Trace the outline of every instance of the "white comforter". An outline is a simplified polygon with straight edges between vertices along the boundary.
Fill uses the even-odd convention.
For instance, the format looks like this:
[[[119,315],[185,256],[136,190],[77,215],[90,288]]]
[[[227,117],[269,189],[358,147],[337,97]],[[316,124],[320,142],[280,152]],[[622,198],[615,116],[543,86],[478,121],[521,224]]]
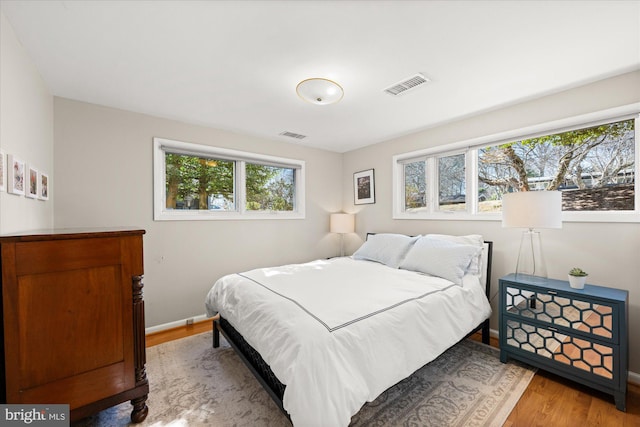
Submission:
[[[374,399],[385,390],[435,358],[462,338],[490,315],[492,311],[476,276],[465,276],[461,287],[446,280],[404,270],[393,269],[377,263],[342,257],[303,264],[261,269],[226,276],[217,281],[207,296],[206,305],[208,317],[219,313],[230,322],[261,355],[281,382],[286,385],[283,404],[295,426],[347,426],[363,404]]]

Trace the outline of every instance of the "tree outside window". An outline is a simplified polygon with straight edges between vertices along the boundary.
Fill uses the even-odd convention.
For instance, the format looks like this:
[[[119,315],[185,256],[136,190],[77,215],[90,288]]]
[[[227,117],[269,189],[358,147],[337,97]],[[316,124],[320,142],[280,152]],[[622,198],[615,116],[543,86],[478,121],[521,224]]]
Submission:
[[[427,192],[426,171],[426,164],[424,160],[404,164],[404,185],[405,207],[406,211],[413,211],[422,209],[427,207],[426,190]]]
[[[466,158],[465,154],[456,154],[458,155],[446,156],[438,158],[438,178],[439,208],[442,211],[466,211],[466,175],[465,170]]]
[[[256,211],[294,211],[294,206],[295,195],[294,170],[291,168],[286,168],[247,163],[245,168],[246,172],[246,209]]]
[[[181,210],[211,210],[234,211],[236,206],[234,189],[236,162],[227,160],[179,154],[165,153],[166,175],[166,208]],[[295,202],[295,170],[291,168],[245,163],[246,209],[250,211],[293,211]]]
[[[479,212],[501,211],[501,198],[505,192],[556,190],[563,191],[563,211],[633,211],[635,204],[635,119],[630,119],[583,129],[554,134],[478,149],[478,200]]]
[[[234,178],[235,162],[231,161],[180,154],[166,153],[165,157],[166,173],[166,209],[196,210],[235,210]]]

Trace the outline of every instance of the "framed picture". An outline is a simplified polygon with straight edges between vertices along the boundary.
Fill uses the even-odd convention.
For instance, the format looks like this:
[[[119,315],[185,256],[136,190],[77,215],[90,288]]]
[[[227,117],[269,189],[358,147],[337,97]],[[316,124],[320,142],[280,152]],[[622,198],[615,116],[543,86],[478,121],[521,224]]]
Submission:
[[[7,167],[6,155],[5,155],[4,151],[0,150],[0,191],[6,191],[7,183],[7,175],[6,171]]]
[[[20,160],[12,155],[8,155],[8,192],[18,195],[25,195],[25,162]]]
[[[33,198],[39,198],[38,186],[39,182],[38,177],[38,173],[37,169],[33,168],[32,166],[27,167],[27,185],[25,189],[25,193],[26,197]]]
[[[355,173],[354,174],[354,188],[355,204],[371,204],[375,203],[375,192],[374,169],[371,169]]]
[[[39,185],[38,192],[40,201],[41,200],[48,200],[49,198],[50,183],[49,179],[48,174],[43,173],[39,173]]]

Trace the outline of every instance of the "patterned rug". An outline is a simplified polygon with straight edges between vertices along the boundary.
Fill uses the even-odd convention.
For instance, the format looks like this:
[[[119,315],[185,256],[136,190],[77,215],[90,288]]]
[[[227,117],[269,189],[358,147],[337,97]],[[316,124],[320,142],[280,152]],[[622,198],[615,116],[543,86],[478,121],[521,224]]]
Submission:
[[[505,365],[500,362],[498,350],[470,340],[465,340],[450,349],[437,359],[386,391],[376,400],[367,404],[353,417],[351,427],[375,426],[501,426],[521,396],[535,373],[534,369],[511,361]],[[150,383],[149,414],[146,420],[137,426],[165,427],[208,426],[220,427],[235,426],[292,426],[222,337],[220,349],[212,349],[212,333],[208,332],[155,346],[147,349],[147,373]],[[74,427],[116,427],[129,425],[131,405],[127,402],[75,423]]]

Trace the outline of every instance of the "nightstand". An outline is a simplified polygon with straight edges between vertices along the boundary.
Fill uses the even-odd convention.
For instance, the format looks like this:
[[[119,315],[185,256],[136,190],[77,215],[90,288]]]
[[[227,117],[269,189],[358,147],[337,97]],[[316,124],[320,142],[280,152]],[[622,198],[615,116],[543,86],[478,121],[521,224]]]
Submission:
[[[500,306],[499,325],[500,356],[503,363],[510,357],[604,392],[613,395],[617,409],[625,412],[628,374],[628,291],[593,285],[585,285],[584,289],[572,289],[566,281],[511,274],[499,279]]]

